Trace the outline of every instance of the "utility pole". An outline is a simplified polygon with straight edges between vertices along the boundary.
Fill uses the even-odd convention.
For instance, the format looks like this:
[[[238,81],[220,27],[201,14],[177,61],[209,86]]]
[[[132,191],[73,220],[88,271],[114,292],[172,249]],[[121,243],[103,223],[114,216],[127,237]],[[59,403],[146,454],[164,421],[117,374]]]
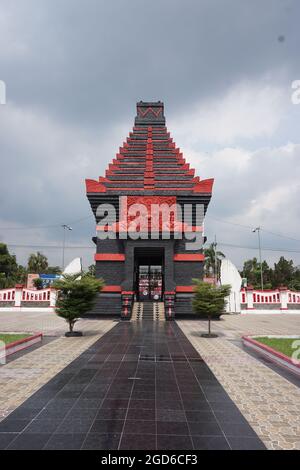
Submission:
[[[72,231],[72,228],[69,226],[65,224],[62,224],[61,226],[63,229],[63,238],[62,255],[62,271],[64,271],[65,265],[65,247],[66,229],[70,231]]]
[[[261,240],[260,233],[261,227],[257,227],[251,231],[254,233],[257,232],[258,236],[258,243],[259,253],[260,269],[261,285],[261,289],[262,291],[264,287],[263,284],[263,271],[262,264],[261,247]]]

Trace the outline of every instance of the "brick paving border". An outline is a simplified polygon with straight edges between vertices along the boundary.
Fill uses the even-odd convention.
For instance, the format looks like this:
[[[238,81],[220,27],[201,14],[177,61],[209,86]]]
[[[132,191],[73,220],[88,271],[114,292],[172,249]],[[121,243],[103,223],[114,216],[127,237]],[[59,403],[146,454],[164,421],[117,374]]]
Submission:
[[[276,318],[272,316],[268,318],[244,318],[240,316],[226,319],[222,322],[213,323],[213,329],[224,335],[214,339],[206,339],[201,337],[201,332],[206,331],[206,322],[185,320],[176,322],[205,361],[236,405],[268,449],[300,449],[300,392],[299,388],[251,356],[228,340],[240,337],[245,329],[252,334],[288,334],[295,330],[295,324],[289,323],[289,318]],[[294,323],[298,324],[299,319],[294,319]]]
[[[116,324],[113,320],[99,320],[97,321],[91,320],[91,325],[88,320],[84,320],[85,324],[84,330],[90,329],[81,337],[71,338],[61,337],[19,358],[0,367],[0,420],[3,419],[65,367],[100,338]]]

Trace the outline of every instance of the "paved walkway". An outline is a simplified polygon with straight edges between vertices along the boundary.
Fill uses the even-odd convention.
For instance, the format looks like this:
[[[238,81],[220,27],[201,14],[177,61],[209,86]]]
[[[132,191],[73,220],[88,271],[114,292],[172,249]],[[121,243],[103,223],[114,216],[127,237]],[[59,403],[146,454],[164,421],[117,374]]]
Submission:
[[[6,312],[0,311],[0,332],[41,332],[45,335],[50,336],[62,336],[68,328],[65,320],[59,317],[53,312],[47,312],[37,310],[33,312],[23,311]],[[101,331],[101,327],[103,320],[95,319],[81,319],[76,323],[75,328],[82,331],[86,334],[90,335]]]
[[[183,321],[178,322],[179,326],[208,365],[224,388],[261,439],[269,449],[300,449],[300,389],[232,343],[229,339],[238,339],[244,334],[293,334],[300,331],[300,316],[292,315],[226,316],[223,321],[213,323],[213,330],[219,333],[220,337],[216,339],[204,339],[199,335],[207,329],[207,322]]]
[[[10,413],[47,382],[76,358],[116,324],[110,320],[85,320],[78,323],[79,327],[85,332],[83,337],[79,338],[70,338],[60,337],[29,353],[25,354],[21,357],[0,367],[0,421]],[[49,332],[57,334],[66,331],[65,322],[55,316],[49,321],[40,320],[40,324],[34,330],[28,327],[26,323],[28,320],[23,318],[22,323],[17,330],[16,326],[7,330],[9,331],[38,331],[42,330],[44,334]],[[33,319],[39,321],[39,317],[36,313]],[[2,323],[1,322],[1,331],[6,331],[2,329]]]
[[[65,322],[51,312],[0,312],[1,331],[40,331],[56,339],[0,368],[0,426],[0,449],[8,446],[19,448],[147,448],[247,448],[262,447],[248,423],[249,422],[268,449],[300,449],[300,389],[235,345],[243,334],[293,334],[300,331],[300,315],[254,315],[224,316],[222,321],[213,323],[213,329],[220,335],[218,339],[203,339],[199,334],[207,329],[206,321],[178,321],[190,344],[175,323],[166,323],[118,324],[109,320],[81,320],[77,327],[86,333],[82,338],[64,338]],[[195,348],[205,362],[198,357]]]
[[[219,334],[229,339],[238,339],[245,335],[259,335],[270,334],[274,335],[295,334],[300,333],[300,314],[243,314],[241,315],[225,315],[218,321],[213,322],[213,329]],[[200,327],[203,331],[207,330],[207,321],[200,321],[199,323]]]
[[[0,447],[11,449],[152,449],[164,450],[171,449],[260,449],[264,446],[208,367],[187,339],[175,322],[157,322],[145,321],[118,324],[105,335],[87,348],[81,355],[61,371],[0,423]],[[63,346],[69,346],[66,353],[71,355],[75,344],[78,352],[78,338],[54,341],[49,346],[56,344],[60,353]],[[29,368],[23,376],[31,373]],[[47,353],[42,359],[47,361]],[[64,340],[64,345],[57,343]],[[54,363],[55,351],[52,357]]]

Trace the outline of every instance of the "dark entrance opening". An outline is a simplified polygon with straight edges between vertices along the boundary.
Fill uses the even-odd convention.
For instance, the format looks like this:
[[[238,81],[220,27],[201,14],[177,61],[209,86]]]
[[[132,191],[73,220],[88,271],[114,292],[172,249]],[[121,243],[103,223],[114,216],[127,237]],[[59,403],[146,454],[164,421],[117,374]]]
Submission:
[[[162,301],[164,286],[164,248],[135,248],[134,252],[135,256],[135,270],[134,274],[135,278],[135,288],[136,296],[138,301]]]

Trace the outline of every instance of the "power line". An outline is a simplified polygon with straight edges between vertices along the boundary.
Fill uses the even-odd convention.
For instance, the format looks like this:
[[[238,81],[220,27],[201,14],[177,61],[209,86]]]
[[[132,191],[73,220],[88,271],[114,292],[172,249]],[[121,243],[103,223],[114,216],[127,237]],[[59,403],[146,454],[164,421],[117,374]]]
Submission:
[[[62,226],[59,224],[55,225],[40,226],[18,227],[0,227],[0,230],[32,230],[41,229],[56,228]]]
[[[215,221],[231,225],[238,226],[243,228],[252,229],[253,227],[254,226],[250,226],[238,223],[230,222],[229,221],[220,219],[215,217],[208,214],[204,217],[209,218],[215,220]]]
[[[252,246],[238,245],[231,244],[223,242],[218,242],[218,245],[230,247],[230,248],[247,249],[257,250],[257,245],[256,247]],[[296,253],[300,253],[300,250],[294,250],[282,248],[273,248],[261,247],[262,251],[285,252]]]
[[[61,228],[61,223],[59,224],[46,225],[34,226],[12,227],[0,227],[0,230],[31,230],[42,229],[57,228]],[[70,225],[74,225],[83,221],[91,218],[95,216],[91,215],[89,215],[76,220],[72,222],[70,222]]]
[[[36,248],[45,249],[60,249],[63,247],[60,245],[43,245],[39,244],[35,245],[24,245],[12,244],[8,243],[7,245],[12,248],[20,248],[27,249],[25,248],[38,249]],[[227,247],[231,248],[244,249],[258,250],[256,246],[238,245],[218,241],[218,245]],[[281,252],[300,253],[300,250],[296,250],[281,248],[274,248],[262,247],[262,251]],[[65,246],[66,249],[77,249],[75,250],[86,249],[95,250],[95,246],[80,245],[76,246]],[[210,242],[205,242],[208,243]]]
[[[243,224],[232,222],[214,217],[215,216],[206,215],[206,217],[210,218],[213,220],[230,225],[237,226],[248,229],[253,229],[253,226],[250,226]],[[261,231],[262,231],[281,238],[284,238],[295,241],[300,242],[300,239],[295,238],[290,236],[278,233],[273,232],[261,227]]]
[[[74,221],[70,222],[70,225],[74,225],[88,219],[93,218],[94,218],[94,216],[92,213],[91,215],[83,217]]]
[[[284,238],[299,242],[300,242],[300,239],[298,239],[291,237],[287,235],[277,233],[267,230],[263,228],[261,228],[262,231],[273,235],[281,238]]]
[[[7,245],[11,248],[29,248],[34,249],[38,248],[43,249],[62,249],[62,245],[20,245],[7,243]],[[83,246],[65,246],[65,249],[78,249],[76,250],[83,249],[91,249],[95,250],[95,246],[85,246],[81,245]]]
[[[35,230],[39,229],[60,228],[62,224],[53,224],[51,225],[31,226],[25,227],[0,227],[0,230]],[[221,223],[228,224],[228,225],[240,227],[246,229],[251,229],[254,227],[252,226],[226,220],[207,214],[206,217]],[[296,241],[300,243],[300,239],[295,238],[290,236],[268,230],[262,227],[261,230],[266,233],[282,238],[285,238],[294,241]],[[92,213],[91,215],[83,217],[69,223],[70,225],[74,225],[82,222],[89,219],[93,218],[94,216]]]

